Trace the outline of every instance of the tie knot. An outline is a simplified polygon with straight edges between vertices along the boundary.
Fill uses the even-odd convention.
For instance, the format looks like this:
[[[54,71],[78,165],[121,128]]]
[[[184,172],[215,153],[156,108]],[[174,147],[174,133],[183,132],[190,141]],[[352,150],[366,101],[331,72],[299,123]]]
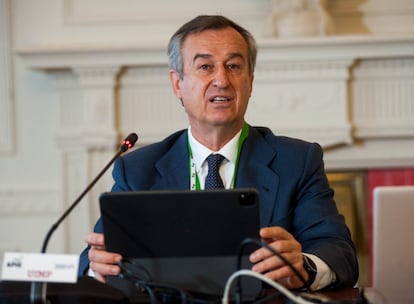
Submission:
[[[225,157],[223,155],[219,154],[211,154],[206,158],[210,171],[210,168],[218,168]]]

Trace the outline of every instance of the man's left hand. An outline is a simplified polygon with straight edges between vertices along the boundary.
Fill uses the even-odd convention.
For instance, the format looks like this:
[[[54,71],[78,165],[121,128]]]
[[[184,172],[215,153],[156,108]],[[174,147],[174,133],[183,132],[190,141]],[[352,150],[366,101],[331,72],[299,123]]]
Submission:
[[[304,284],[291,268],[282,260],[267,249],[263,247],[250,254],[250,262],[254,263],[252,270],[263,274],[272,280],[276,281],[287,288],[292,289],[301,288]],[[283,228],[274,226],[276,227],[268,227],[260,229],[260,235],[263,241],[277,251],[295,267],[306,280],[308,280],[308,274],[303,267],[302,248],[301,244],[288,232]]]

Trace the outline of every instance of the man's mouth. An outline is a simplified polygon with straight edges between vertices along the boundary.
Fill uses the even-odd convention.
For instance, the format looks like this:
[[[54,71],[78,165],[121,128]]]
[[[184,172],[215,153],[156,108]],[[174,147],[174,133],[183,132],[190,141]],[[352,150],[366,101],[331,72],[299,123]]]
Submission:
[[[230,102],[231,99],[227,97],[216,96],[218,97],[211,98],[210,101],[216,103],[223,103]]]

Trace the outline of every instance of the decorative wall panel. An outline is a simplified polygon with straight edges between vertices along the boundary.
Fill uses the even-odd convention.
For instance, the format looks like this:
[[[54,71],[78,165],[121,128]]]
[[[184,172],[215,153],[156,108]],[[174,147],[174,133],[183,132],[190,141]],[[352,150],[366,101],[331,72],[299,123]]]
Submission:
[[[168,76],[168,66],[157,66],[153,67],[132,67],[127,69],[120,79],[120,99],[118,103],[119,119],[122,133],[126,134],[134,130],[139,136],[139,140],[138,145],[143,145],[160,140],[172,131],[187,127],[188,124],[184,109],[180,104],[180,101],[173,95]]]
[[[414,137],[414,53],[413,58],[399,59],[365,60],[360,62],[355,69],[354,74],[353,114],[356,128],[356,136],[361,138],[374,137]]]

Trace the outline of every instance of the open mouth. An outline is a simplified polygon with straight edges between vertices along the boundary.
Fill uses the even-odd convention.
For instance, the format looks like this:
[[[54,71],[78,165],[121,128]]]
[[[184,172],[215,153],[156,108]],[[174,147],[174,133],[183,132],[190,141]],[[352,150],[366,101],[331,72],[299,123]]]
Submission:
[[[231,100],[231,99],[227,97],[218,96],[213,98],[212,99],[211,97],[210,102],[219,103],[223,103],[230,102]]]

